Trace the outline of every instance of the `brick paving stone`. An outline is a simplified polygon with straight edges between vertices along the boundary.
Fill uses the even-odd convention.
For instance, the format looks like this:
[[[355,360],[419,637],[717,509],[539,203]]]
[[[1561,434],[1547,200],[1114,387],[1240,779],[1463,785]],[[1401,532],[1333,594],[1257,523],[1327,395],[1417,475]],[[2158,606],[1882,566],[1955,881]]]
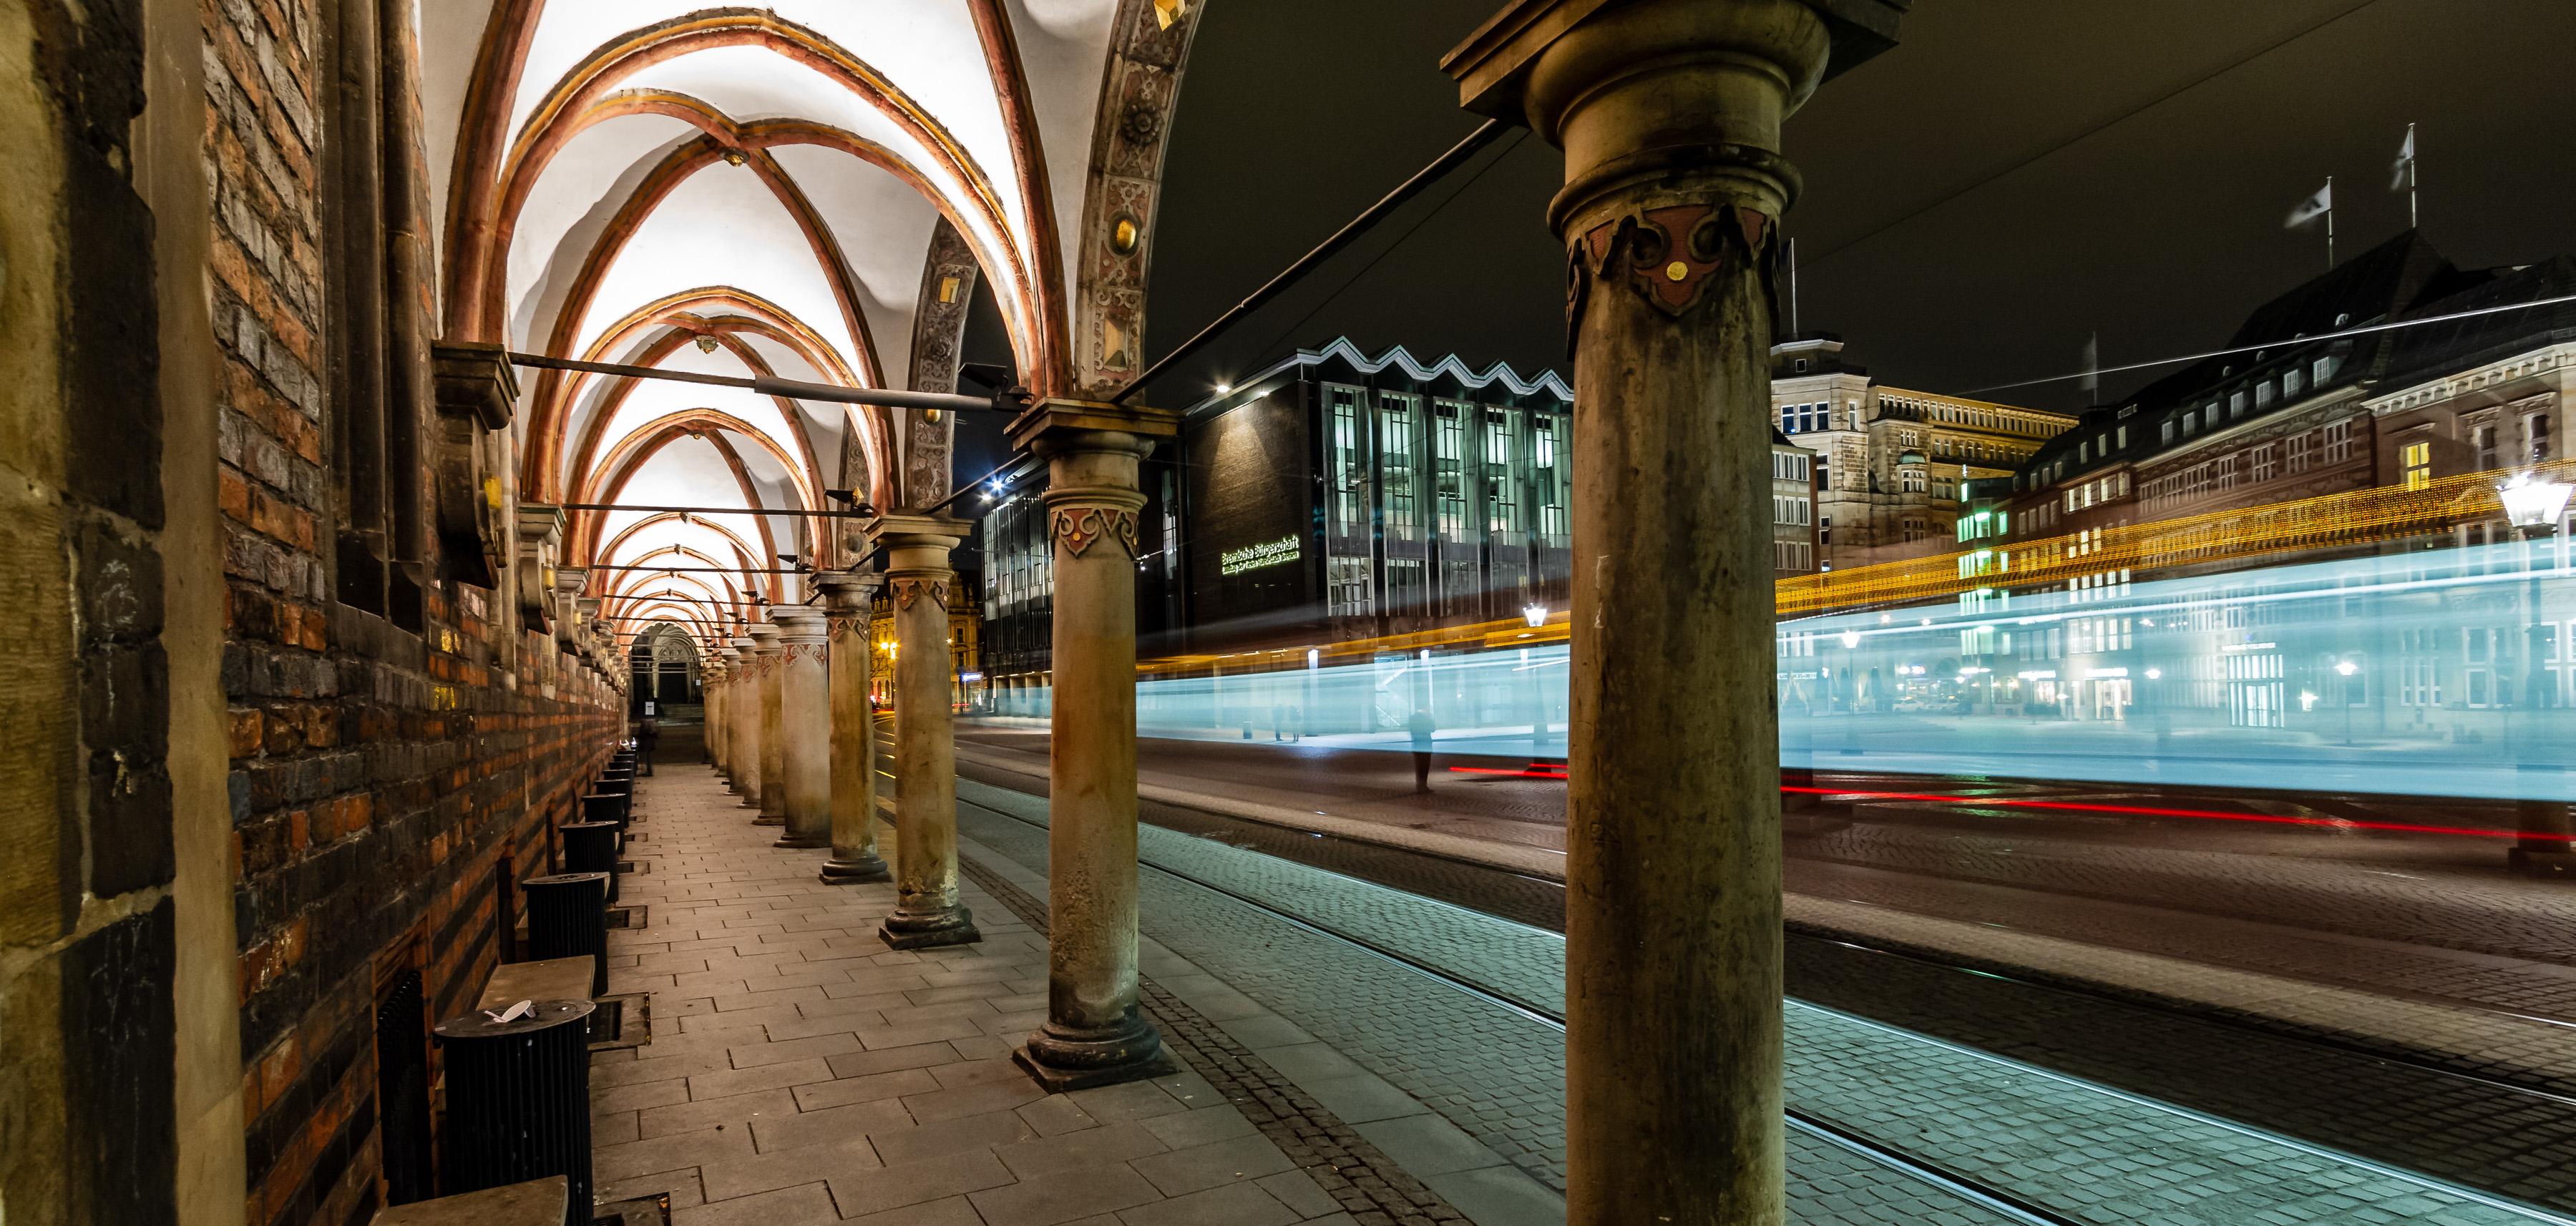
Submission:
[[[920,952],[888,951],[873,934],[894,900],[891,885],[827,886],[814,879],[825,853],[777,849],[704,767],[668,763],[638,787],[654,835],[626,849],[641,869],[621,884],[646,923],[610,932],[614,987],[649,993],[657,1037],[640,1046],[593,1056],[594,1166],[603,1191],[621,1199],[671,1193],[675,1224],[801,1226],[850,1220],[888,1226],[1035,1226],[1175,1206],[1153,1221],[1185,1222],[1234,1211],[1242,1222],[1293,1222],[1340,1211],[1301,1171],[1306,1188],[1248,1178],[1234,1201],[1155,1185],[1133,1163],[1259,1136],[1232,1105],[1195,1076],[1047,1097],[1007,1057],[1044,1009],[1045,941],[970,883],[964,893],[988,939],[978,945]],[[1145,1125],[1168,1119],[1191,1122],[1168,1127],[1179,1146]]]
[[[1792,1003],[1787,1011],[1790,1103],[1905,1151],[2077,1216],[2227,1223],[2352,1221],[2362,1214],[2466,1224],[2528,1220],[2524,1215],[1884,1028]],[[1411,1095],[1553,1186],[1562,1187],[1562,1036],[1551,1027],[1360,950],[1320,940],[1274,915],[1172,875],[1147,871],[1142,882],[1145,931],[1177,953]],[[1306,920],[1388,948],[1546,1013],[1561,1009],[1563,944],[1559,935],[1151,826],[1140,831],[1140,858]],[[1792,1177],[1800,1220],[1988,1220],[1984,1214],[1824,1143],[1792,1141]],[[1017,817],[1043,821],[1043,801],[960,780],[961,830],[981,845],[1042,872],[1045,834]]]

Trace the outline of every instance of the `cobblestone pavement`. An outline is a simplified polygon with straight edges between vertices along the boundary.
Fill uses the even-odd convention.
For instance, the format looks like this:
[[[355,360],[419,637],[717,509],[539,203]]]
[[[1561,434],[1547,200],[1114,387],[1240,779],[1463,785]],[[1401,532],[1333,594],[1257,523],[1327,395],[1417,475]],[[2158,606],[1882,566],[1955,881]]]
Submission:
[[[640,834],[625,854],[645,870],[624,880],[625,900],[647,907],[649,927],[611,933],[611,993],[651,992],[652,1042],[593,1056],[594,1169],[604,1201],[671,1194],[674,1226],[791,1226],[849,1220],[883,1226],[1286,1226],[1358,1226],[1356,1219],[1196,1073],[1055,1096],[1043,1094],[1007,1055],[1044,1016],[1045,941],[971,883],[963,892],[986,938],[977,945],[913,952],[887,951],[874,932],[894,898],[890,885],[824,886],[814,879],[826,852],[778,850],[703,766],[666,763],[639,784]],[[1186,977],[1196,969],[1164,953],[1161,971]]]
[[[2530,1220],[2524,1215],[2362,1165],[1844,1015],[1793,1003],[1789,1017],[1789,1089],[1793,1106],[2082,1220],[2233,1223],[2420,1220],[2465,1223]],[[1432,1107],[1527,1169],[1562,1186],[1561,1037],[1548,1026],[1351,947],[1291,939],[1293,924],[1159,872],[1146,875],[1147,931]],[[1416,959],[1545,1011],[1562,999],[1562,943],[1555,935],[1181,834],[1142,830],[1143,859]],[[1030,797],[961,781],[961,797],[992,812],[963,817],[974,837],[1025,863],[1043,864],[1043,835],[1004,813],[1042,820],[1042,805]],[[1816,1156],[1811,1145],[1798,1155],[1800,1179]]]

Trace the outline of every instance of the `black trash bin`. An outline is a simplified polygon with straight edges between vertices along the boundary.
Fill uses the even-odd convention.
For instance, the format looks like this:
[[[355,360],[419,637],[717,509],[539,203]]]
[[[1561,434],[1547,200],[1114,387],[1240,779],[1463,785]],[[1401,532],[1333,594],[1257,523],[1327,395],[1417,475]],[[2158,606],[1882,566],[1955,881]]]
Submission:
[[[606,902],[611,873],[585,872],[531,878],[522,884],[529,923],[529,956],[532,961],[595,954],[592,995],[606,994]]]
[[[613,905],[619,898],[615,870],[619,849],[620,826],[612,822],[566,823],[558,828],[563,838],[565,868],[568,873],[600,873],[610,875],[606,891],[606,902]]]
[[[537,1001],[529,1013],[504,1023],[479,1009],[434,1027],[444,1056],[446,1113],[441,1191],[451,1196],[561,1175],[569,1181],[566,1226],[589,1226],[592,1206],[592,1162],[588,1086],[590,1001]]]

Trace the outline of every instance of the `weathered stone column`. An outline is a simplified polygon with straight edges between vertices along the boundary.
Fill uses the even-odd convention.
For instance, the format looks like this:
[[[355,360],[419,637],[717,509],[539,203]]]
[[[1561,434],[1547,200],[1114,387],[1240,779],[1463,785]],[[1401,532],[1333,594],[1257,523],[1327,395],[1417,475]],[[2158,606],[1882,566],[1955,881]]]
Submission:
[[[755,650],[759,643],[746,632],[732,640],[734,691],[728,701],[732,763],[731,779],[735,793],[741,797],[738,807],[756,810],[760,807],[760,766],[761,762],[758,687],[759,660]]]
[[[886,515],[869,523],[871,541],[888,550],[885,581],[895,606],[894,695],[898,906],[882,925],[879,936],[892,948],[907,949],[981,941],[969,910],[958,904],[953,726],[950,691],[948,598],[953,575],[948,565],[949,552],[971,529],[965,522],[925,516]]]
[[[870,677],[869,617],[873,595],[882,583],[880,575],[838,572],[821,575],[817,583],[825,593],[829,627],[831,795],[831,856],[819,874],[825,884],[852,884],[890,880],[890,870],[877,849],[876,828],[877,801],[872,716],[868,700]]]
[[[825,616],[822,611],[802,604],[773,607],[772,616],[781,629],[778,688],[785,832],[773,845],[784,848],[821,848],[831,841],[831,737]]]
[[[723,672],[721,662],[711,648],[703,654],[700,669],[701,700],[703,724],[702,733],[707,762],[720,778],[724,772],[723,746],[721,733]]]
[[[759,814],[752,824],[762,826],[779,826],[785,823],[786,792],[779,682],[783,663],[779,627],[769,620],[752,624],[747,631],[756,644],[751,719],[759,727],[759,781],[756,797]],[[775,618],[776,607],[763,608],[763,618]]]
[[[1778,1224],[1784,1220],[1780,846],[1768,485],[1769,393],[1777,223],[1799,181],[1778,151],[1781,121],[1819,85],[1837,39],[1887,46],[1899,11],[1880,0],[1833,0],[1838,22],[1881,21],[1882,30],[1836,25],[1799,0],[1516,0],[1445,60],[1469,109],[1526,124],[1565,152],[1565,181],[1547,216],[1566,248],[1575,388],[1567,995],[1568,1223]]]
[[[1045,496],[1051,542],[1054,598],[1052,660],[1056,692],[1051,717],[1049,816],[1049,1017],[1014,1056],[1049,1090],[1062,1091],[1158,1075],[1174,1067],[1155,1027],[1138,1012],[1135,603],[1140,508],[1139,461],[1157,439],[1177,433],[1177,413],[1050,398],[1012,422],[1009,439],[1050,462],[1051,484]]]

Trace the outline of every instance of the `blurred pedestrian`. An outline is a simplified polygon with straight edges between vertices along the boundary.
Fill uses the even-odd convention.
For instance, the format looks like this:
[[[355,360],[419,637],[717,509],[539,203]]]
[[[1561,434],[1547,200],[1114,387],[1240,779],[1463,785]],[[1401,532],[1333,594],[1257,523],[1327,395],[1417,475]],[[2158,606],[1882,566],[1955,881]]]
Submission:
[[[1431,768],[1436,724],[1429,709],[1417,708],[1406,724],[1411,737],[1417,793],[1427,793],[1431,790],[1428,783]]]
[[[653,773],[653,764],[659,736],[658,719],[648,715],[639,723],[636,739],[640,764],[639,777],[650,777]]]

